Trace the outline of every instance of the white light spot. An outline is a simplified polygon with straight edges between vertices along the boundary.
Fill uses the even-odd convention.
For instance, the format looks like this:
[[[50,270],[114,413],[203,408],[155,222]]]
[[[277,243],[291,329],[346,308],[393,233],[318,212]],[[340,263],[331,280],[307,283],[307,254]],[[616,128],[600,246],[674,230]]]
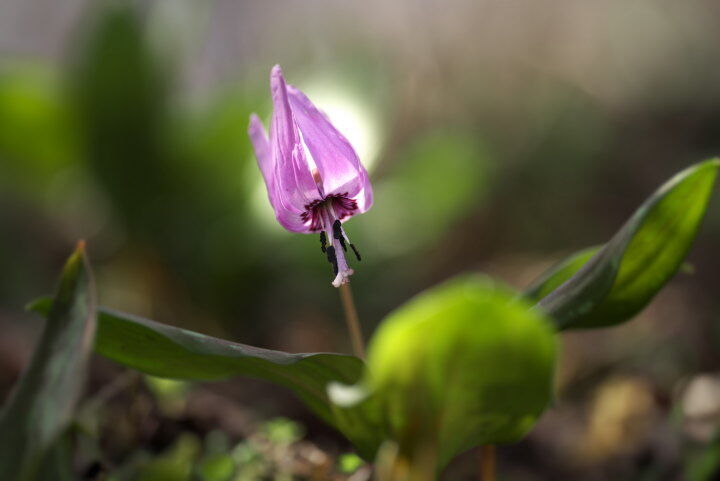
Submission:
[[[351,91],[343,91],[336,83],[325,80],[304,82],[300,85],[307,88],[302,89],[314,104],[327,115],[333,124],[349,141],[355,149],[361,161],[367,170],[371,171],[379,152],[379,132],[376,116],[368,106],[369,102],[363,102],[361,97]]]

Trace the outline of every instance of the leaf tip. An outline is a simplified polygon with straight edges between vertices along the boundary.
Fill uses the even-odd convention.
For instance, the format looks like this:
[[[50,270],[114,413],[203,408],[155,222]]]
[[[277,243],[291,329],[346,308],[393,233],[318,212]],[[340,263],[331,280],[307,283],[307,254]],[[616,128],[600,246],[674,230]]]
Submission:
[[[80,269],[89,270],[87,254],[87,242],[83,239],[78,240],[72,253],[66,263],[65,272],[68,273],[73,270]]]
[[[698,170],[705,171],[708,181],[708,186],[711,190],[718,173],[718,171],[720,168],[720,157],[714,157],[700,163],[698,166]]]
[[[696,170],[712,170],[715,175],[720,167],[720,157],[714,157],[703,161],[695,165]]]

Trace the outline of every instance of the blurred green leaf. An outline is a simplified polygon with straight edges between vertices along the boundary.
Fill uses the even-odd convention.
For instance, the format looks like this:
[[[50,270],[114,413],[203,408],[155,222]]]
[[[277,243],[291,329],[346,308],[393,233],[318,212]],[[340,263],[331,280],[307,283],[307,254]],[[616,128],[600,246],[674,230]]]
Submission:
[[[55,441],[43,457],[34,479],[38,481],[76,481],[77,476],[74,470],[73,462],[76,448],[73,436],[73,430],[71,426],[63,432]]]
[[[166,139],[168,124],[168,79],[161,64],[150,47],[138,8],[127,2],[103,2],[81,42],[70,83],[77,110],[77,118],[88,162],[119,211],[132,226],[140,228],[162,220],[155,204],[148,202],[168,193],[162,191],[172,180],[174,171],[167,155]]]
[[[383,408],[384,419],[399,447],[399,455],[412,465],[421,464],[423,470],[443,467],[456,455],[477,445],[515,442],[527,433],[551,398],[556,345],[550,322],[512,291],[480,276],[462,276],[423,293],[395,311],[384,322],[370,344],[368,359],[368,376],[365,381],[371,400]]]
[[[717,478],[720,473],[720,440],[715,439],[706,446],[686,454],[685,459],[685,478],[689,481],[711,481]]]
[[[532,301],[541,298],[537,305],[554,319],[559,329],[604,327],[624,322],[640,312],[679,269],[695,237],[706,210],[716,177],[720,160],[714,159],[693,166],[679,173],[656,191],[634,214],[610,241],[584,263],[593,251],[587,250],[575,254],[543,276],[526,293]]]
[[[95,303],[92,276],[83,246],[81,244],[66,263],[54,301],[48,302],[47,323],[28,368],[22,377],[0,415],[0,479],[24,481],[34,479],[41,460],[70,423],[76,403],[84,384],[86,366],[95,330]]]
[[[260,429],[261,434],[268,439],[271,443],[288,445],[299,441],[304,435],[304,429],[301,425],[294,421],[286,418],[276,418],[264,423]]]
[[[201,446],[199,440],[193,435],[185,433],[179,437],[175,443],[168,451],[157,457],[143,464],[139,467],[137,475],[133,481],[189,481],[192,479],[193,467],[201,451]]]
[[[174,417],[180,416],[184,413],[186,402],[186,395],[190,388],[188,383],[170,379],[151,376],[144,376],[144,380],[146,385],[157,401],[159,409],[165,416]]]
[[[254,442],[251,440],[249,441],[244,441],[238,444],[232,451],[232,455],[235,462],[241,468],[246,469],[249,467],[253,467],[261,469],[260,465],[262,465],[264,461],[262,453],[257,448]]]
[[[229,481],[235,472],[235,463],[233,458],[230,454],[224,453],[219,453],[208,456],[199,463],[198,470],[203,481]]]
[[[238,376],[246,376],[265,380],[288,388],[322,419],[340,430],[365,457],[372,457],[382,439],[382,433],[376,430],[356,429],[355,416],[360,416],[360,409],[350,409],[338,416],[336,408],[327,396],[326,387],[331,382],[346,384],[356,383],[363,373],[364,365],[360,359],[349,355],[330,353],[303,353],[293,354],[240,344],[167,325],[116,311],[101,308],[98,312],[98,330],[95,347],[96,352],[118,363],[154,376],[178,379],[212,381]],[[40,299],[28,307],[44,315],[48,311],[49,299]]]
[[[364,463],[362,459],[353,453],[345,453],[340,456],[338,460],[338,468],[342,473],[347,474],[351,474],[358,470]]]
[[[429,132],[417,138],[401,155],[396,169],[387,179],[378,185],[377,198],[385,199],[383,203],[375,206],[372,214],[374,228],[383,230],[382,251],[390,249],[406,250],[427,246],[439,237],[446,234],[448,229],[460,219],[468,215],[468,211],[479,206],[487,190],[491,174],[487,154],[476,133],[440,130]]]
[[[5,189],[16,189],[44,196],[50,182],[58,171],[75,161],[79,152],[76,124],[68,101],[57,80],[48,69],[36,65],[12,64],[0,71],[0,160],[1,181]]]

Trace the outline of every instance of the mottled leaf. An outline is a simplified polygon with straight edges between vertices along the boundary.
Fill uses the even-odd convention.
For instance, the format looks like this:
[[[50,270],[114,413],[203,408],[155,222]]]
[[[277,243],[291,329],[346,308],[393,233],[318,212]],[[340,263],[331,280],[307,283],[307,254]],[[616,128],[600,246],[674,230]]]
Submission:
[[[330,382],[356,383],[363,373],[364,365],[360,359],[350,355],[330,353],[300,353],[294,354],[240,344],[171,326],[101,307],[98,312],[98,329],[95,348],[96,352],[123,365],[154,376],[177,379],[210,381],[245,376],[265,380],[288,388],[323,420],[336,427],[350,439],[361,454],[372,457],[380,441],[378,433],[355,432],[351,423],[336,418],[334,408],[326,392],[326,387]],[[41,313],[46,312],[48,303],[47,299],[40,299],[29,307]]]

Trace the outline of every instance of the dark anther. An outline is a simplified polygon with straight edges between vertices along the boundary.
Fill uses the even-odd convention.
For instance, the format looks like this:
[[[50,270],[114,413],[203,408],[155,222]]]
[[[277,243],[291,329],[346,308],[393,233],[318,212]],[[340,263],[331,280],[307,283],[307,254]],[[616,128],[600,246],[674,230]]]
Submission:
[[[359,252],[355,246],[353,245],[355,244],[350,243],[350,246],[354,253],[358,261],[361,261],[361,256]]]
[[[342,232],[340,220],[336,220],[333,224],[333,234],[334,238],[338,240],[340,243],[344,251],[347,251],[347,246],[346,246],[344,237]]]
[[[320,233],[320,237],[321,249],[324,254],[326,252],[327,240],[326,234],[325,231],[321,231]]]
[[[332,265],[334,274],[337,275],[338,273],[338,266],[337,259],[335,251],[335,249],[333,246],[329,246],[328,248],[327,246],[327,256],[328,260]]]
[[[341,227],[341,223],[340,220],[335,220],[333,224],[333,234],[335,239],[339,239],[343,238]]]

